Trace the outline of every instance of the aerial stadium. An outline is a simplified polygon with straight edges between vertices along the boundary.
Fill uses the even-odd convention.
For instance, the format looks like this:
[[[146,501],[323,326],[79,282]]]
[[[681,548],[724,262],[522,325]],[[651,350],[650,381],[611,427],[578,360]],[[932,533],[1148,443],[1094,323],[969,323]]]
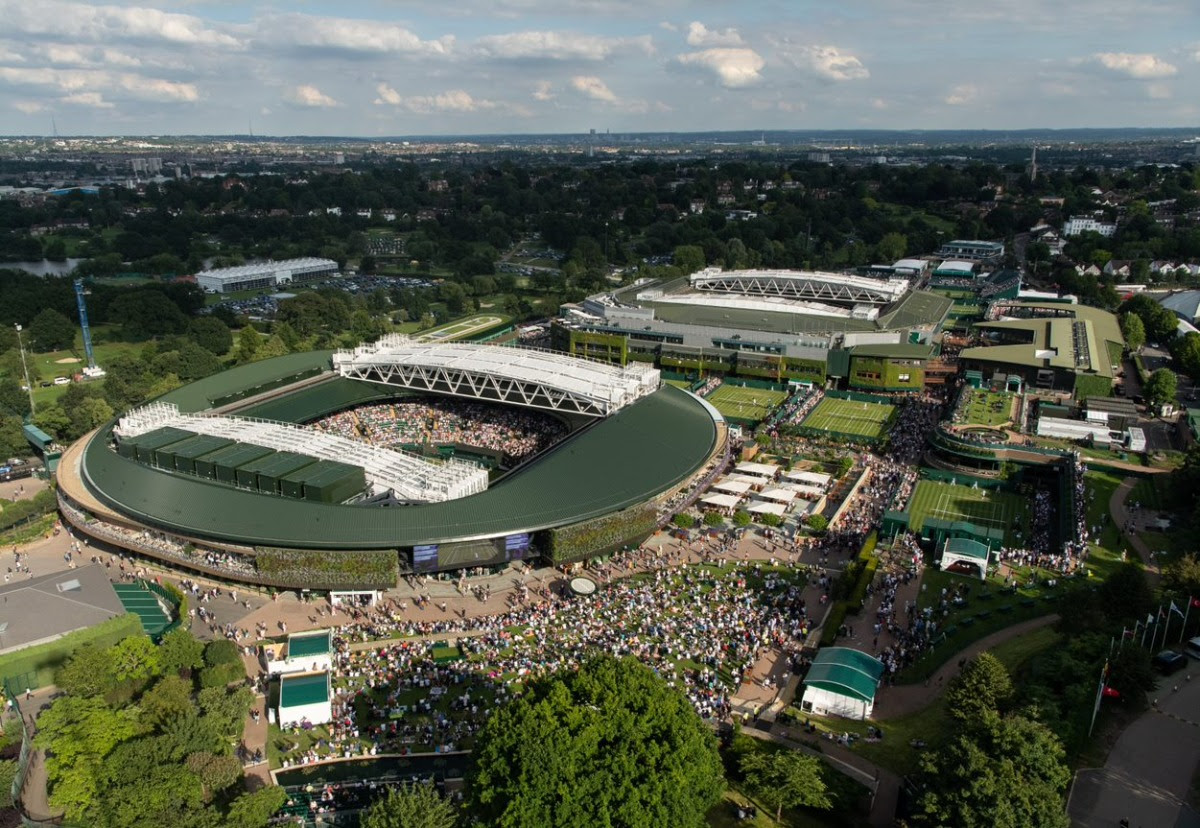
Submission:
[[[392,335],[351,351],[294,354],[238,367],[187,385],[119,416],[67,449],[58,470],[60,512],[75,531],[101,547],[123,548],[192,571],[273,587],[339,591],[386,589],[403,574],[499,565],[536,557],[563,564],[644,539],[671,515],[671,500],[708,472],[728,451],[725,422],[713,406],[684,390],[660,383],[659,371],[643,363],[617,366],[542,350],[460,342],[422,342]]]

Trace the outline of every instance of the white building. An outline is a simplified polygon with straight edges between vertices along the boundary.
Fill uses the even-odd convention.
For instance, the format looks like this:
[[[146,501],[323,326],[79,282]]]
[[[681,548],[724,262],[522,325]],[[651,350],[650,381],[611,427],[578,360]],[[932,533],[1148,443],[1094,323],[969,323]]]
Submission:
[[[280,680],[279,702],[276,711],[276,720],[279,727],[284,729],[295,726],[300,726],[307,722],[312,725],[326,724],[332,721],[331,690],[330,672],[309,673],[282,676]]]
[[[1077,236],[1085,232],[1095,232],[1106,237],[1110,237],[1115,233],[1116,224],[1099,221],[1093,217],[1085,217],[1073,216],[1063,224],[1063,237]]]
[[[267,647],[264,651],[268,675],[310,672],[324,672],[332,669],[332,634],[330,629],[309,632],[290,634],[282,653],[274,647]]]
[[[202,271],[196,274],[196,282],[205,290],[212,293],[227,293],[236,291],[269,288],[305,282],[337,275],[339,267],[334,260],[319,258],[302,258],[282,261],[269,261],[253,264]]]
[[[804,689],[801,707],[804,711],[820,715],[833,715],[860,720],[868,719],[872,715],[875,693],[884,670],[882,662],[866,653],[846,647],[826,647],[819,651],[803,681]]]

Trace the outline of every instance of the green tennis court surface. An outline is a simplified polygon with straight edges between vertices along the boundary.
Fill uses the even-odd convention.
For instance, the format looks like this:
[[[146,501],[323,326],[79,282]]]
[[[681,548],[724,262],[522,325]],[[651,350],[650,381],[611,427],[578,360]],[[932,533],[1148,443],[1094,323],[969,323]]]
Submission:
[[[723,416],[751,420],[762,420],[774,408],[787,398],[787,393],[766,389],[728,385],[723,384],[706,398]]]
[[[826,397],[810,412],[801,425],[805,427],[874,440],[879,438],[886,430],[896,410],[895,406],[888,404],[855,401],[830,397]]]
[[[1005,545],[1021,546],[1028,537],[1030,521],[1029,500],[1011,492],[999,491],[928,480],[922,480],[917,483],[908,508],[911,530],[920,531],[927,520],[966,521],[984,528],[1002,528],[1005,532]]]

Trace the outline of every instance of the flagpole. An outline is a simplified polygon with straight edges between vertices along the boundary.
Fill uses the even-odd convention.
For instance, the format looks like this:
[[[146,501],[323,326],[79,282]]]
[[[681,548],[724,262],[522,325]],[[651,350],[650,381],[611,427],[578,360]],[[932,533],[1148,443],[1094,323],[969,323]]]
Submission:
[[[1150,628],[1150,623],[1148,620],[1143,629],[1141,638],[1140,642],[1140,646],[1144,648],[1145,644],[1146,635]]]
[[[1164,631],[1162,643],[1162,647],[1166,647],[1166,643],[1169,633],[1169,626],[1171,622],[1171,616],[1172,614],[1170,610],[1168,610],[1167,615],[1166,622],[1164,626]]]
[[[1188,618],[1190,614],[1190,610],[1194,599],[1193,596],[1189,595],[1188,602],[1186,606],[1182,629],[1180,635],[1180,643],[1182,643],[1186,634]]]

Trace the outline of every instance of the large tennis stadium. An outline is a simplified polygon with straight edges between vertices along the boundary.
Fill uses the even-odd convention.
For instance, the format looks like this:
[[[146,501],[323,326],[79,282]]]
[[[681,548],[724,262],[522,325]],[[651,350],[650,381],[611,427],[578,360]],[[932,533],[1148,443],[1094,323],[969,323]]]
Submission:
[[[649,535],[670,512],[671,501],[709,471],[728,452],[725,424],[715,408],[690,393],[662,383],[650,365],[613,366],[547,351],[471,343],[427,343],[395,335],[350,351],[295,354],[241,366],[183,387],[120,416],[67,449],[58,471],[60,511],[77,532],[102,546],[123,548],[194,571],[272,587],[340,590],[394,587],[400,574],[490,566],[538,556],[558,564],[605,552]]]

